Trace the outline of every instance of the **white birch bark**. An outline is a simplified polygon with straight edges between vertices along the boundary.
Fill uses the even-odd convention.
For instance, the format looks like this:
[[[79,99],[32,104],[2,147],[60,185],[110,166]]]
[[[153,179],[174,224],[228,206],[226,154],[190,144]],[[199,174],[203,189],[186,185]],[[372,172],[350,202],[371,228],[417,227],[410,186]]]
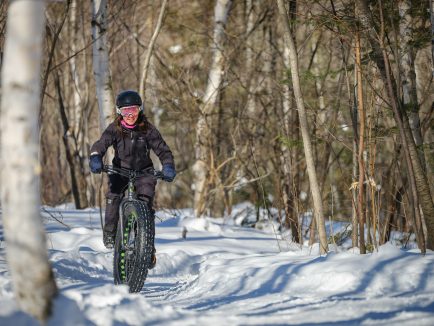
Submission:
[[[77,181],[80,201],[80,208],[89,206],[90,190],[88,186],[88,182],[82,172],[84,169],[84,163],[88,160],[87,156],[86,145],[84,142],[85,134],[88,130],[83,126],[86,113],[82,104],[83,95],[86,94],[84,90],[87,85],[85,77],[86,73],[84,62],[84,56],[75,56],[79,49],[84,47],[82,40],[78,33],[78,25],[80,18],[78,8],[79,4],[77,0],[72,0],[70,9],[69,22],[68,26],[69,30],[70,46],[71,50],[69,64],[71,70],[71,74],[66,76],[70,86],[72,101],[71,109],[69,111],[70,123],[70,127],[68,131],[69,142],[73,149],[74,169]]]
[[[92,0],[92,26],[93,48],[93,68],[96,85],[96,89],[100,116],[100,125],[102,131],[111,123],[115,111],[111,83],[107,36],[106,34],[107,30],[106,12],[107,6],[107,0]]]
[[[410,125],[415,143],[419,150],[419,155],[424,168],[426,165],[423,150],[420,149],[423,144],[419,114],[419,107],[416,87],[415,60],[415,53],[411,44],[413,38],[411,8],[411,0],[400,0],[398,4],[400,20],[399,26],[400,38],[399,50],[400,60],[400,74],[402,87],[403,103],[408,108]]]
[[[254,71],[254,51],[253,51],[255,43],[254,36],[249,34],[253,33],[252,32],[254,27],[254,4],[252,0],[246,0],[247,22],[247,28],[246,35],[247,33],[246,48],[246,69],[247,73],[246,76],[250,79],[246,81],[248,85],[247,112],[249,120],[249,123],[252,123],[251,118],[255,118],[256,114],[256,102],[255,98],[256,84],[256,80],[252,72]]]
[[[149,99],[152,104],[151,111],[153,115],[153,122],[156,128],[159,129],[161,121],[161,116],[165,110],[160,107],[160,103],[158,95],[156,91],[156,87],[158,82],[156,71],[155,62],[154,56],[152,56],[149,65],[149,82],[151,86],[147,92],[149,95]]]
[[[1,126],[2,133],[1,148],[1,194],[3,213],[2,217],[7,245],[7,258],[12,277],[15,295],[19,305],[23,310],[43,322],[48,318],[51,310],[51,302],[57,291],[48,257],[44,229],[40,214],[40,205],[39,186],[41,169],[38,157],[38,118],[42,48],[42,38],[45,25],[45,1],[17,0],[9,3],[3,69],[2,73]]]
[[[284,144],[281,145],[282,153],[281,161],[283,166],[284,179],[283,182],[283,198],[285,205],[286,223],[291,226],[292,238],[300,243],[302,238],[298,218],[299,214],[298,209],[298,201],[296,193],[298,189],[296,183],[296,168],[294,162],[297,162],[298,153],[299,149],[295,147],[291,148]],[[299,139],[298,132],[296,125],[298,125],[292,97],[292,88],[288,83],[283,90],[283,97],[282,101],[283,109],[283,129],[287,138],[292,141],[296,141]],[[282,78],[285,81],[288,77],[287,69],[290,65],[289,55],[290,50],[283,38],[282,40],[284,71]],[[296,14],[296,2],[292,1],[293,13],[289,13],[292,20]],[[294,30],[295,22],[290,25],[291,30]]]
[[[285,137],[288,139],[291,139],[290,113],[293,108],[293,103],[291,97],[291,91],[289,85],[284,85],[283,92],[283,98],[282,102],[283,108],[283,129],[285,133]],[[283,144],[281,145],[282,155],[281,160],[282,160],[285,182],[291,184],[291,155],[290,150],[288,145]],[[285,42],[283,45],[283,54],[284,52],[283,60],[285,67],[288,67],[290,63],[289,60],[289,50]],[[290,195],[288,191],[284,191],[284,200],[287,204]],[[286,79],[287,77],[286,69],[285,68],[283,77],[281,78]],[[290,212],[288,210],[287,214]]]
[[[421,124],[419,114],[419,107],[416,83],[415,60],[416,54],[411,44],[413,37],[413,18],[411,14],[411,0],[400,0],[398,6],[400,19],[399,26],[400,41],[399,45],[400,69],[400,77],[402,89],[403,104],[408,112],[408,118],[414,141],[417,147],[418,155],[424,171],[427,172],[427,165],[423,148],[423,139],[421,129]],[[416,227],[423,230],[424,242],[427,243],[427,236],[426,225],[423,218],[423,214],[420,214],[420,221]],[[414,208],[418,210],[420,208]]]
[[[365,213],[366,201],[364,181],[365,172],[365,162],[364,155],[365,151],[364,147],[365,139],[365,113],[363,93],[361,58],[361,54],[360,37],[359,33],[356,33],[355,59],[356,61],[355,67],[356,81],[356,99],[359,125],[358,132],[359,130],[358,151],[358,180],[357,207],[359,227],[359,246],[361,255],[366,253],[365,234],[365,229],[366,215]]]
[[[217,98],[224,73],[223,66],[223,44],[225,36],[225,28],[230,8],[232,4],[232,0],[217,0],[214,12],[215,22],[212,49],[213,55],[210,70],[208,76],[207,88],[203,97],[203,103],[200,109],[200,113],[196,128],[196,141],[195,162],[193,166],[193,170],[194,178],[193,182],[194,194],[194,211],[196,217],[200,217],[203,213],[205,207],[206,187],[206,183],[208,171],[209,155],[209,134],[210,134],[208,117],[213,111]]]
[[[78,145],[82,143],[83,134],[81,126],[83,108],[81,106],[81,88],[83,84],[81,76],[78,72],[79,67],[78,60],[75,55],[77,51],[79,41],[77,33],[77,7],[78,5],[77,0],[72,0],[71,5],[69,20],[70,36],[71,41],[70,45],[71,49],[71,54],[73,55],[69,61],[72,76],[73,108],[73,118],[71,122],[73,132],[77,140]],[[80,151],[81,155],[82,153],[81,149]]]
[[[292,159],[295,153],[295,149],[291,150],[288,144],[282,143],[281,146],[281,150],[282,154],[280,158],[283,171],[282,190],[282,194],[285,210],[286,219],[285,223],[290,226],[292,234],[292,240],[300,242],[301,237],[299,233],[298,224],[298,217],[294,193],[294,178],[292,173],[294,169],[293,162],[296,161]],[[290,128],[294,128],[291,113],[293,109],[293,103],[291,95],[291,90],[289,85],[284,85],[282,95],[283,118],[281,123],[281,127],[284,132],[285,138],[292,141],[294,133]],[[283,43],[283,61],[285,67],[289,67],[289,50],[284,41]],[[284,73],[282,77],[283,81],[287,79],[287,73],[285,68]]]
[[[327,108],[324,96],[323,86],[323,82],[321,78],[321,72],[319,68],[323,62],[320,59],[320,50],[317,49],[315,54],[313,58],[312,70],[314,75],[316,92],[318,97],[318,103],[319,111],[317,117],[319,118],[318,125],[322,126],[326,123],[327,119]],[[312,51],[315,51],[316,48],[320,46],[322,35],[319,31],[314,31],[312,38],[313,38],[312,45]]]
[[[299,81],[297,52],[291,30],[289,24],[286,9],[283,0],[277,0],[280,18],[281,17],[284,29],[286,43],[289,49],[289,55],[292,80],[295,100],[298,111],[306,161],[311,193],[312,194],[314,209],[314,218],[316,219],[320,243],[320,252],[325,254],[328,250],[328,246],[323,213],[322,201],[312,152],[312,147],[309,132],[306,112],[304,104]]]
[[[232,4],[232,0],[217,0],[214,13],[215,17],[215,24],[214,28],[212,49],[213,55],[211,67],[208,77],[207,87],[203,99],[202,112],[206,114],[211,113],[216,102],[220,86],[224,72],[223,69],[223,44],[225,36],[225,28],[230,8]]]

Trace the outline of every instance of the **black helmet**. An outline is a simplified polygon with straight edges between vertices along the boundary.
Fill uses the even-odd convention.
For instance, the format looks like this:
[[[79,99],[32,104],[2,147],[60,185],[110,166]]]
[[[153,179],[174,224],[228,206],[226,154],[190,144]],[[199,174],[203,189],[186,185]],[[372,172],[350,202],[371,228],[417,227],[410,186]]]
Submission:
[[[117,96],[116,101],[116,109],[118,114],[120,114],[120,109],[123,107],[136,105],[140,107],[140,111],[142,111],[143,110],[142,105],[142,100],[140,96],[137,92],[130,90],[120,92]]]

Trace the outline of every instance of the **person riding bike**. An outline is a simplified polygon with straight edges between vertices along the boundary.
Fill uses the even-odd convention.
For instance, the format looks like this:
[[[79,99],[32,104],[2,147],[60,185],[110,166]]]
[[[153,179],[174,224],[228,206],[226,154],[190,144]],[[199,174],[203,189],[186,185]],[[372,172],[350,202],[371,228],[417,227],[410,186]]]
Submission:
[[[130,90],[119,92],[116,99],[116,118],[104,131],[100,139],[91,146],[89,164],[92,173],[101,173],[103,166],[102,159],[109,147],[113,146],[115,153],[112,163],[114,167],[120,167],[135,170],[143,170],[154,166],[150,157],[151,148],[159,159],[162,165],[163,180],[172,182],[176,175],[175,165],[173,155],[170,149],[155,126],[148,121],[144,113],[142,99],[137,92]],[[128,184],[128,178],[115,174],[109,174],[108,192],[106,194],[105,224],[103,228],[103,242],[106,248],[113,248],[119,217],[119,207],[125,190]],[[156,213],[152,208],[157,180],[151,176],[144,176],[136,179],[135,186],[138,199],[146,202],[152,214]],[[156,265],[155,245],[154,246],[151,269]]]

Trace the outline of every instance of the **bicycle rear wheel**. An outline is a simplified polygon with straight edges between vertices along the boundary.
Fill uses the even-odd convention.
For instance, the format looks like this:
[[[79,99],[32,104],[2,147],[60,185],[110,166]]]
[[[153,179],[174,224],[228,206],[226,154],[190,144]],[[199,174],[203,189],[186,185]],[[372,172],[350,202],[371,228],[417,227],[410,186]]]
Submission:
[[[120,219],[123,218],[123,231],[119,220],[115,243],[114,258],[114,284],[128,284],[130,292],[140,292],[146,279],[149,267],[151,263],[154,240],[154,220],[147,205],[141,201],[136,200],[132,201],[125,201],[121,206],[121,210]]]

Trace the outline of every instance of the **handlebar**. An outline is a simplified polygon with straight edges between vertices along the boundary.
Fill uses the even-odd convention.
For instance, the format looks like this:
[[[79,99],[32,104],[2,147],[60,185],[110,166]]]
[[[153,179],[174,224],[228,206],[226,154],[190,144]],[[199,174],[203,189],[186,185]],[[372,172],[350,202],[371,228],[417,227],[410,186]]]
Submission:
[[[134,179],[138,177],[145,176],[151,176],[157,179],[162,179],[160,180],[166,181],[162,172],[162,171],[155,170],[155,169],[151,167],[143,170],[134,170],[126,168],[119,167],[115,167],[111,165],[104,165],[102,169],[103,172],[111,174],[112,173],[120,175],[126,177],[130,179]]]

